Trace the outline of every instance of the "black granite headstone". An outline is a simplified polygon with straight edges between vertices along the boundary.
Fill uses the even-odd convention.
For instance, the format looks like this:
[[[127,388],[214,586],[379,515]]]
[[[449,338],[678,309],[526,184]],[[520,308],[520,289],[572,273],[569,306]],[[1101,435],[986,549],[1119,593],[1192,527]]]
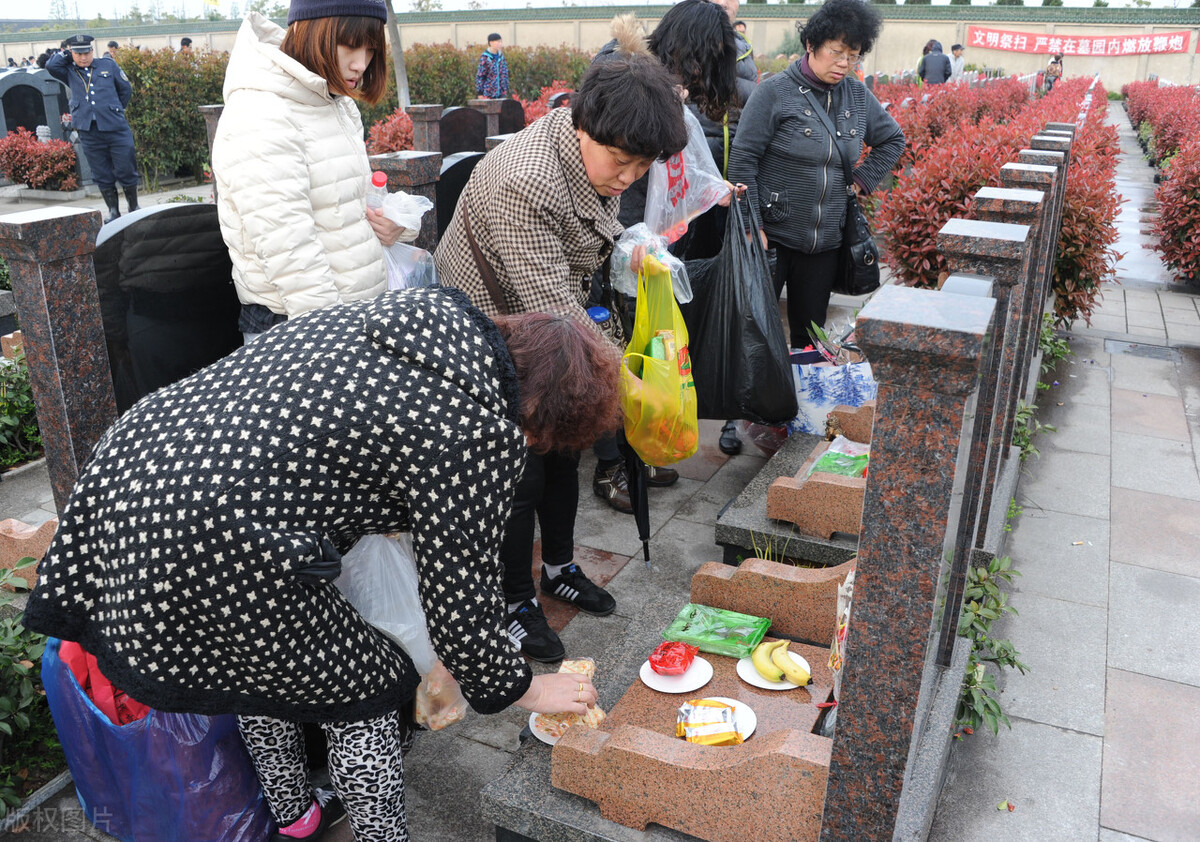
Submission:
[[[452,107],[444,110],[440,123],[440,133],[441,151],[444,157],[465,151],[476,152],[486,152],[487,121],[486,115],[475,109],[467,107]]]
[[[520,103],[511,99],[502,100],[499,117],[499,134],[509,134],[517,132],[525,127],[525,118],[524,109]]]
[[[484,156],[480,152],[459,152],[443,159],[439,181],[437,182],[435,207],[437,215],[437,230],[439,241],[452,219],[459,196],[466,185],[475,167]]]
[[[19,69],[0,72],[0,120],[6,133],[14,132],[20,126],[33,133],[39,125],[49,126],[53,139],[63,139],[61,115],[68,111],[68,98],[64,86],[43,69]]]
[[[550,98],[549,103],[551,109],[562,107],[569,107],[573,91],[564,91],[555,94]]]
[[[102,227],[97,240],[94,262],[100,306],[118,410],[123,412],[141,397],[197,371],[242,346],[242,336],[237,326],[240,307],[232,279],[232,265],[220,231],[215,204],[162,204],[134,212]]]

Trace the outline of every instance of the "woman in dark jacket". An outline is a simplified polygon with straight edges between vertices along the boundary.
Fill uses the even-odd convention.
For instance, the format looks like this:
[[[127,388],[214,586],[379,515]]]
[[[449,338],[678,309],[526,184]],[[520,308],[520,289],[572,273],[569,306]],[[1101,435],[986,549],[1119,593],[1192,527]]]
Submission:
[[[385,294],[377,299],[329,307],[285,322],[207,369],[142,399],[106,432],[73,490],[24,616],[29,629],[83,644],[113,683],[141,702],[165,711],[236,715],[282,838],[317,839],[345,809],[358,842],[406,841],[399,708],[413,697],[419,678],[408,655],[360,616],[334,585],[344,553],[363,535],[411,530],[422,602],[433,647],[476,712],[494,713],[514,704],[537,712],[584,712],[597,698],[588,678],[568,674],[533,675],[507,634],[497,551],[527,451],[584,446],[617,423],[618,353],[600,335],[574,320],[540,313],[487,320],[459,291],[436,288]],[[316,802],[305,772],[302,722],[319,722],[330,741],[329,773],[340,802]]]
[[[855,62],[870,50],[882,26],[878,10],[860,0],[828,0],[799,31],[807,53],[785,71],[760,84],[743,111],[730,162],[728,179],[748,186],[752,204],[759,209],[765,238],[777,252],[776,290],[788,290],[788,319],[793,347],[807,346],[809,324],[824,325],[837,266],[848,192],[869,193],[879,185],[899,159],[904,147],[904,134],[896,122],[852,72]],[[872,151],[853,171],[852,185],[846,185],[841,152],[857,163],[865,145]],[[832,137],[816,109],[823,109],[837,132]]]

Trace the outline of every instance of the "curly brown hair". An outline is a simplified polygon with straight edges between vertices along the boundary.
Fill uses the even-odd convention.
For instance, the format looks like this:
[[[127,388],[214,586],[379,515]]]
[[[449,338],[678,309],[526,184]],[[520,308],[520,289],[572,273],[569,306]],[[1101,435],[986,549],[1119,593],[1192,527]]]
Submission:
[[[595,330],[570,317],[538,312],[494,318],[513,361],[519,382],[521,426],[530,441],[530,449],[539,454],[559,450],[583,450],[603,434],[616,428],[621,418],[618,399],[620,351]]]

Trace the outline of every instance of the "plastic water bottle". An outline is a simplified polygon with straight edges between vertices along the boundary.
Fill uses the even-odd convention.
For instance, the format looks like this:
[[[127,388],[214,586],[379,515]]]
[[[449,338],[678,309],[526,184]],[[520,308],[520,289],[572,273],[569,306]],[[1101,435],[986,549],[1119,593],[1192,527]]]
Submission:
[[[386,188],[387,180],[387,174],[377,171],[372,173],[371,183],[367,190],[366,201],[367,208],[381,208],[388,193]]]

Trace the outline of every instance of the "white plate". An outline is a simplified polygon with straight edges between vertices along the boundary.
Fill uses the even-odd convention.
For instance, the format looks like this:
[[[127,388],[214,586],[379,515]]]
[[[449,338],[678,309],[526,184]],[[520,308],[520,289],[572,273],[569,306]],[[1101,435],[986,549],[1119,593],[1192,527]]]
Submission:
[[[735,719],[738,731],[744,741],[751,736],[757,726],[757,716],[747,703],[725,697],[707,697],[708,699],[732,706],[735,710]]]
[[[713,666],[705,659],[696,655],[686,672],[679,676],[660,675],[653,670],[648,660],[643,663],[640,669],[639,675],[644,684],[656,691],[667,693],[687,693],[699,689],[709,682],[713,675]]]
[[[788,680],[772,681],[765,678],[756,670],[750,657],[746,657],[738,661],[736,669],[738,676],[751,685],[764,689],[773,690],[788,690],[801,686]],[[794,662],[802,668],[811,673],[811,669],[806,659],[795,652],[789,650],[788,654]]]
[[[551,736],[537,727],[535,719],[539,715],[535,712],[530,714],[529,721],[529,726],[531,731],[536,738],[542,742],[552,746],[558,742],[559,738]]]

